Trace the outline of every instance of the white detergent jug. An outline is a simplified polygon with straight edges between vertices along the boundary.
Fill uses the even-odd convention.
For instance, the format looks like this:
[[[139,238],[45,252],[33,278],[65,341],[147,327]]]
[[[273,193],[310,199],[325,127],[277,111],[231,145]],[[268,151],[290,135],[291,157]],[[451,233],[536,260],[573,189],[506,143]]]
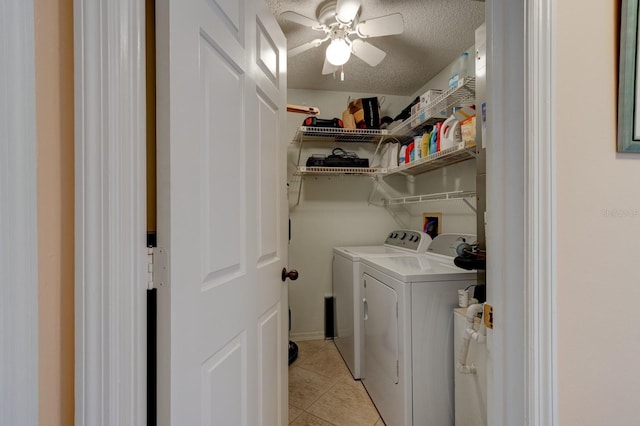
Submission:
[[[460,123],[453,115],[444,121],[441,127],[440,132],[440,150],[442,151],[453,147],[457,145],[461,140],[461,132]]]

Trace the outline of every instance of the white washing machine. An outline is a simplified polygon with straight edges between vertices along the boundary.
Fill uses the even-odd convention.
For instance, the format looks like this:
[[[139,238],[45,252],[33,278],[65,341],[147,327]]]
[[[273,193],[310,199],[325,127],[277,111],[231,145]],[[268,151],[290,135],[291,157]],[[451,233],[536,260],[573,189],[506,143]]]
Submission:
[[[332,273],[333,285],[333,294],[335,301],[335,325],[336,335],[334,339],[335,344],[354,378],[358,380],[361,376],[361,371],[363,343],[361,338],[363,329],[362,304],[362,287],[360,261],[363,256],[378,257],[388,257],[418,253],[424,253],[431,242],[431,237],[425,233],[419,231],[405,230],[397,230],[389,233],[383,245],[371,246],[335,247],[333,251],[333,269]]]
[[[487,426],[487,352],[486,341],[481,343],[471,340],[469,344],[466,361],[466,365],[472,365],[475,370],[471,373],[463,373],[456,367],[454,376],[455,402],[455,426]],[[467,327],[466,316],[467,308],[455,308],[454,313],[454,362],[458,360]],[[474,331],[480,330],[480,320],[476,318],[474,325]]]
[[[436,237],[430,245],[433,249],[424,254],[380,258],[366,257],[361,258],[364,299],[363,309],[364,323],[364,361],[361,378],[366,389],[385,423],[390,426],[452,426],[454,422],[454,394],[453,309],[457,304],[457,290],[476,283],[476,271],[466,271],[454,265],[455,247],[461,242],[473,242],[476,236],[453,234],[443,234]]]

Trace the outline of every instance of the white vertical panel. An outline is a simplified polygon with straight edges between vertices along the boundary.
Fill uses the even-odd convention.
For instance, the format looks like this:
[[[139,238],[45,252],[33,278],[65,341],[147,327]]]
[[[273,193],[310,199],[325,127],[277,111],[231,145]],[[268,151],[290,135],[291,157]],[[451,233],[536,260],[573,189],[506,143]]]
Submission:
[[[266,98],[264,94],[258,93],[258,129],[259,171],[259,215],[259,262],[262,263],[277,260],[278,236],[281,232],[278,220],[279,216],[277,190],[278,179],[277,168],[273,166],[277,164],[283,159],[278,157],[278,115],[277,108]]]
[[[525,320],[528,347],[526,373],[526,414],[530,425],[558,425],[557,357],[556,286],[556,182],[555,147],[557,142],[555,128],[556,102],[555,50],[556,42],[555,6],[553,0],[535,0],[527,3],[526,16],[526,104],[526,130],[525,134],[527,171],[526,184],[527,202],[525,212],[527,219],[525,255],[526,263],[526,295],[527,316]]]
[[[487,340],[488,358],[488,416],[487,423],[493,426],[508,426],[522,423],[525,416],[525,323],[524,318],[525,294],[525,222],[524,167],[525,163],[524,136],[524,72],[525,68],[523,19],[525,15],[525,2],[515,2],[507,0],[492,0],[487,3],[487,118],[487,171],[487,206],[491,206],[487,212],[487,251],[491,253],[487,260],[487,276],[491,278],[487,290],[487,302],[494,306],[494,328],[488,332]]]
[[[237,65],[231,62],[205,34],[201,32],[200,47],[200,69],[202,129],[200,142],[201,206],[201,225],[203,241],[202,254],[202,272],[204,287],[208,288],[228,281],[238,276],[244,268],[241,259],[244,250],[243,229],[245,214],[245,203],[244,199],[246,180],[244,176],[244,134],[241,130],[243,125],[244,97],[238,94],[244,93],[244,76]]]
[[[76,0],[74,6],[75,69],[76,247],[75,301],[76,305],[76,407],[75,424],[96,426],[146,424],[146,338],[146,230],[145,105],[144,0]]]
[[[38,424],[38,365],[37,234],[36,169],[35,73],[33,4],[31,0],[9,0],[0,3],[0,56],[2,63],[0,77],[0,424],[34,426]]]
[[[202,426],[242,426],[247,424],[246,353],[246,333],[242,334],[231,341],[210,358],[204,362],[201,369],[202,375],[202,391],[201,395],[202,421]]]
[[[279,360],[286,355],[282,353],[280,343],[282,339],[280,335],[280,327],[282,318],[280,317],[281,309],[280,304],[277,304],[274,309],[266,313],[260,320],[258,325],[259,335],[259,354],[260,366],[259,377],[260,383],[259,388],[266,391],[260,393],[260,425],[271,426],[276,426],[282,424],[282,414],[279,409],[278,399],[282,385],[280,380],[281,374],[280,368],[282,364]],[[273,367],[277,365],[277,369]]]
[[[279,66],[279,52],[274,42],[269,36],[259,20],[256,28],[257,34],[257,63],[264,74],[276,86],[278,86]]]

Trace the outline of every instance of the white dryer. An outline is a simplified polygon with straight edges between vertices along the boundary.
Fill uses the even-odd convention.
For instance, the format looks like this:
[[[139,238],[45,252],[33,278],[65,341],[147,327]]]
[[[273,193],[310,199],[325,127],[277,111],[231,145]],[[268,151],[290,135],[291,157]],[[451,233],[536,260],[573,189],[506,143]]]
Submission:
[[[361,371],[363,343],[361,338],[363,328],[362,303],[361,257],[366,256],[378,258],[383,257],[390,257],[425,252],[431,242],[431,237],[425,233],[419,231],[405,230],[397,230],[389,233],[383,245],[369,246],[335,247],[333,251],[333,268],[332,272],[333,286],[333,294],[335,302],[335,331],[334,342],[354,378],[359,379],[361,375]]]
[[[455,249],[460,242],[474,242],[475,236],[452,234],[441,234],[430,245],[432,253],[380,258],[362,257],[364,336],[364,362],[361,378],[366,389],[385,423],[394,426],[454,426],[453,308],[457,305],[457,290],[476,283],[476,271],[466,271],[454,265]]]

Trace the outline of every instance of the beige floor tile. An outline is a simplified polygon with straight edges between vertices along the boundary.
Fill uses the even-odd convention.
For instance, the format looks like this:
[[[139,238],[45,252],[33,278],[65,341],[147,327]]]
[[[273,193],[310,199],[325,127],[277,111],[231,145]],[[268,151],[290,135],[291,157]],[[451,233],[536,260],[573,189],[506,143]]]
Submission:
[[[328,392],[323,395],[306,410],[308,412],[318,417],[331,422],[337,425],[354,426],[372,426],[380,418],[378,413],[361,383],[348,378],[340,379]]]
[[[328,377],[338,379],[346,376],[351,377],[348,369],[342,358],[332,342],[331,345],[318,348],[313,352],[307,351],[299,356],[298,360],[296,362],[298,367],[306,369]]]
[[[308,413],[304,413],[298,417],[290,426],[334,426],[334,424],[325,421],[319,418]]]
[[[309,340],[307,341],[300,341],[295,343],[298,345],[299,350],[299,354],[311,354],[316,352],[316,351],[324,349],[333,346],[335,347],[333,340]]]
[[[298,417],[304,412],[303,410],[293,406],[290,403],[288,409],[288,414],[289,424],[290,424]]]
[[[332,340],[314,340],[297,342],[299,351],[297,360],[289,368],[289,423],[293,426],[302,426],[306,425],[315,426],[385,426],[364,388],[360,382],[353,379]]]
[[[325,339],[316,339],[314,340],[301,340],[297,341],[297,343],[301,349],[310,348],[316,348],[325,346],[332,341]]]
[[[332,386],[335,381],[332,379],[317,373],[297,367],[293,365],[289,369],[289,405],[304,410],[307,408]]]

